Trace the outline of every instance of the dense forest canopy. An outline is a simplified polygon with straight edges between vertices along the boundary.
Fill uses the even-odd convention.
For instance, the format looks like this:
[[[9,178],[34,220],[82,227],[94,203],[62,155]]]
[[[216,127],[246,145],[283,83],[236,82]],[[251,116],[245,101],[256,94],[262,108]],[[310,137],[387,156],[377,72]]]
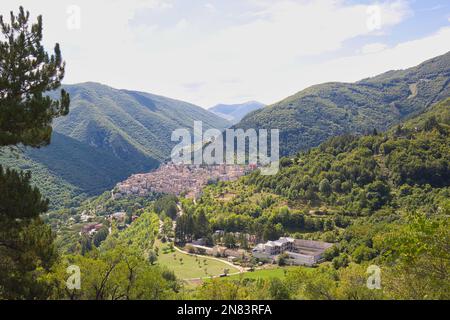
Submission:
[[[77,102],[69,116],[54,123],[60,133],[53,133],[55,148],[38,155],[29,149],[21,160],[22,169],[38,169],[37,186],[33,185],[31,174],[0,166],[0,299],[138,300],[143,299],[280,299],[450,299],[450,142],[449,53],[411,69],[388,73],[353,84],[327,84],[310,88],[274,106],[252,113],[240,125],[266,125],[283,127],[284,152],[291,156],[281,159],[279,174],[265,177],[257,170],[236,181],[210,182],[197,200],[154,193],[142,196],[111,197],[111,191],[86,199],[79,194],[98,191],[133,168],[129,168],[96,183],[98,176],[115,170],[119,164],[129,162],[140,168],[156,165],[170,148],[162,140],[172,127],[200,118],[212,125],[226,125],[223,120],[194,106],[153,95],[114,89],[91,83],[68,89]],[[0,146],[13,147],[20,145],[40,147],[51,143],[53,119],[67,115],[70,100],[67,91],[56,92],[65,76],[59,44],[50,56],[41,45],[43,24],[40,16],[33,25],[28,12],[20,8],[18,14],[10,13],[10,24],[0,15]],[[241,263],[252,248],[250,243],[277,239],[282,236],[323,241],[333,244],[324,253],[324,261],[314,268],[298,267],[284,268],[287,258],[281,253],[271,265],[284,273],[281,277],[250,278],[242,274],[229,278],[228,270],[197,285],[188,285],[169,267],[189,259],[208,276],[208,260],[175,247],[201,238],[207,245],[221,244],[227,248],[244,250]],[[377,291],[367,287],[367,272],[375,267],[382,273],[382,285]],[[50,202],[38,189],[50,187],[60,208],[48,212]],[[247,262],[249,273],[268,262],[252,257]],[[79,289],[69,281],[78,271],[82,278]],[[100,161],[102,157],[112,153],[116,159]],[[169,258],[169,265],[161,265],[162,255]],[[111,100],[103,93],[112,91],[115,98]],[[92,174],[99,165],[103,171],[98,175]],[[68,178],[67,171],[81,175]],[[151,137],[148,145],[138,142]],[[65,167],[68,156],[73,162]],[[165,107],[171,110],[160,115]],[[137,118],[146,125],[137,125]]]
[[[331,137],[346,134],[364,134],[371,131],[375,128],[380,131],[386,130],[393,125],[422,112],[432,105],[450,96],[450,84],[449,77],[450,53],[432,59],[410,69],[398,71],[391,71],[373,78],[365,79],[355,83],[328,83],[313,86],[302,91],[275,104],[247,115],[236,127],[243,128],[280,129],[280,150],[283,156],[292,155],[299,151],[303,151],[317,146]]]
[[[134,248],[136,244],[145,243],[146,247],[137,246],[135,250],[161,278],[164,289],[157,298],[218,299],[447,299],[450,295],[449,277],[450,265],[449,249],[450,233],[448,216],[450,212],[449,162],[450,158],[450,98],[431,107],[425,112],[383,133],[375,132],[364,136],[346,135],[332,138],[318,147],[282,160],[279,175],[263,176],[255,172],[235,182],[221,182],[209,185],[195,203],[188,199],[154,195],[158,198],[133,207],[134,199],[121,199],[121,204],[109,199],[107,195],[85,204],[83,210],[97,208],[99,215],[121,207],[141,217],[126,232],[115,231],[99,244],[93,241],[86,250],[85,244],[71,250],[70,259],[101,259],[111,248],[111,241],[118,247],[124,241]],[[254,280],[244,277],[231,280],[214,279],[196,288],[186,287],[158,265],[160,254],[152,241],[157,233],[148,236],[142,226],[158,216],[161,221],[159,236],[162,242],[174,237],[180,241],[204,238],[210,245],[215,243],[214,230],[225,231],[224,244],[231,248],[248,248],[248,240],[235,234],[253,234],[260,242],[285,236],[330,242],[335,245],[324,253],[326,262],[313,269],[298,268],[289,269],[283,278],[264,278]],[[382,274],[382,290],[369,290],[366,285],[367,269],[371,265],[380,266]],[[76,209],[71,212],[58,211],[68,216],[78,215],[80,210]],[[183,215],[177,217],[177,204],[182,207]],[[174,234],[172,229],[173,219],[178,222]],[[108,204],[104,207],[98,205],[103,202]]]
[[[180,128],[192,128],[195,121],[202,121],[204,129],[215,128],[221,130],[230,125],[227,121],[212,113],[190,103],[142,92],[115,89],[101,84],[89,82],[75,85],[63,85],[64,90],[71,95],[71,112],[65,117],[55,120],[53,124],[52,145],[37,150],[28,148],[20,155],[6,151],[0,154],[0,160],[5,166],[22,170],[29,170],[33,172],[32,182],[39,186],[43,194],[51,200],[50,207],[55,208],[79,205],[82,200],[99,195],[108,189],[112,189],[117,183],[124,180],[133,174],[147,172],[157,168],[160,164],[170,158],[170,152],[175,143],[170,140],[173,130]],[[56,96],[51,92],[50,97]]]

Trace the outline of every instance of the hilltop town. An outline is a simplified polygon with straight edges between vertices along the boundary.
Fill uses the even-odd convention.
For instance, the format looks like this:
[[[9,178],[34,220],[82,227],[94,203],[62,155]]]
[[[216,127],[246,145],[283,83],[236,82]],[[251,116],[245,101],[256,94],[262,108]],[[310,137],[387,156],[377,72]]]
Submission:
[[[197,198],[201,195],[202,190],[208,183],[218,181],[234,181],[256,168],[255,166],[227,165],[226,164],[205,166],[206,165],[180,165],[169,163],[161,166],[155,171],[149,173],[133,175],[126,180],[117,184],[112,193],[113,199],[120,199],[121,197],[131,195],[144,196],[152,192],[172,194],[179,196],[184,193],[187,198]]]

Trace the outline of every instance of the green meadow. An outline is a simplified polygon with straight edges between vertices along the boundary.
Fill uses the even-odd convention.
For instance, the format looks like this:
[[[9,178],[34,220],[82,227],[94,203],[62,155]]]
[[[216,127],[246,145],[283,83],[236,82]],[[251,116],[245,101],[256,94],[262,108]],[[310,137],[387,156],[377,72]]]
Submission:
[[[218,275],[223,274],[225,269],[229,269],[229,274],[239,272],[238,268],[234,268],[227,264],[208,257],[185,254],[178,251],[170,251],[167,244],[163,244],[159,241],[154,245],[159,248],[159,254],[157,263],[175,272],[175,275],[180,279],[184,280],[188,279],[205,278]]]

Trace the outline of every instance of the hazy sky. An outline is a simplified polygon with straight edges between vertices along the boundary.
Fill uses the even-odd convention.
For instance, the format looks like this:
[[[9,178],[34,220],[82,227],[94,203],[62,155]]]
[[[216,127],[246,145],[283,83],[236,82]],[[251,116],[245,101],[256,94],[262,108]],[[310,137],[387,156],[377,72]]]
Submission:
[[[67,69],[65,84],[92,81],[100,82],[114,87],[145,91],[187,101],[206,107],[219,103],[238,103],[250,100],[257,100],[267,104],[274,103],[311,85],[328,81],[354,81],[393,69],[399,69],[413,66],[425,60],[450,51],[450,0],[343,1],[335,0],[272,0],[21,0],[0,0],[0,14],[6,14],[21,4],[33,14],[43,14],[45,43],[49,48],[56,42],[60,42]]]

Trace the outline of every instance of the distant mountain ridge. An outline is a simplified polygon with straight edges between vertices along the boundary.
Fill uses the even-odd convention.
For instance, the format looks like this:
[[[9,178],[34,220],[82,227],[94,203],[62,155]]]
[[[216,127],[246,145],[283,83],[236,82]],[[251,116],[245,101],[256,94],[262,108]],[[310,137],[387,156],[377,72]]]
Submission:
[[[450,96],[450,52],[446,54],[429,60],[416,67],[398,71],[390,71],[375,77],[362,80],[355,83],[327,83],[313,86],[266,108],[252,112],[234,127],[246,129],[251,128],[280,129],[280,148],[282,155],[290,155],[317,145],[331,137],[347,133],[365,133],[374,129],[385,130],[389,127],[421,112],[430,106]]]
[[[142,92],[115,89],[104,85],[89,82],[80,84],[63,86],[71,97],[70,114],[56,120],[53,125],[54,131],[51,145],[41,149],[27,149],[20,159],[6,155],[0,155],[1,161],[9,166],[31,170],[45,195],[50,197],[52,201],[61,203],[80,194],[95,195],[113,187],[116,183],[127,178],[132,174],[149,171],[170,157],[170,153],[176,142],[170,141],[173,130],[180,128],[192,128],[195,121],[202,121],[204,129],[215,128],[222,130],[229,126],[229,122],[202,108],[189,103]]]
[[[167,159],[174,144],[171,140],[172,130],[179,128],[192,128],[194,121],[203,121],[205,129],[214,128],[222,129],[228,126],[228,122],[198,106],[184,102],[148,93],[116,89],[96,83],[86,83],[73,86],[64,86],[71,95],[72,102],[70,114],[66,117],[60,118],[54,124],[54,130],[100,149],[106,149],[114,154],[119,158],[123,157],[128,160],[124,151],[122,143],[127,142],[139,151],[159,161]],[[117,141],[118,145],[110,144]],[[106,142],[105,137],[110,138]]]
[[[209,109],[208,110],[225,119],[235,124],[242,120],[246,115],[256,110],[262,109],[266,106],[260,102],[254,101],[250,101],[240,104],[219,104]]]

